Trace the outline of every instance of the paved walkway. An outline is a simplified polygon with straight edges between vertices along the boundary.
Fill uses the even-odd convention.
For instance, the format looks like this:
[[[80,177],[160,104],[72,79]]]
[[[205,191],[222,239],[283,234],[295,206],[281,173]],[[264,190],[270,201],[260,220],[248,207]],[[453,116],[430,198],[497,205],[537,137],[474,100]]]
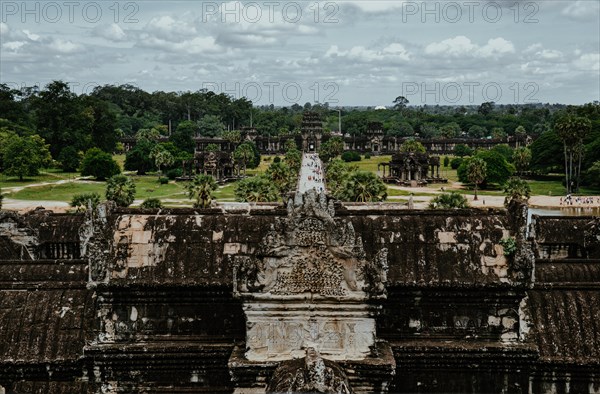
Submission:
[[[322,163],[317,153],[304,153],[303,155],[298,184],[298,191],[303,194],[309,190],[314,189],[319,192],[323,192],[326,191],[325,184],[325,177]]]

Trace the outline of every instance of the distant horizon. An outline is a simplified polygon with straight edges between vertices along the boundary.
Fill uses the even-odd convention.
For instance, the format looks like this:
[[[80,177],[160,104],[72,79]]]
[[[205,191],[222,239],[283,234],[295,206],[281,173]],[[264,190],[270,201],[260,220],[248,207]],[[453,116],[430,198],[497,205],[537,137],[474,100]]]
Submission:
[[[258,105],[290,106],[294,103],[319,102],[349,106],[390,105],[396,96],[406,96],[412,105],[472,105],[492,101],[499,104],[560,103],[579,105],[600,100],[600,1],[528,1],[496,2],[487,0],[473,1],[381,1],[345,0],[316,2],[196,1],[76,2],[0,2],[0,82],[16,87],[46,84],[56,79],[72,83],[77,94],[89,92],[95,86],[132,84],[146,91],[196,91],[203,88],[238,98],[245,96]]]

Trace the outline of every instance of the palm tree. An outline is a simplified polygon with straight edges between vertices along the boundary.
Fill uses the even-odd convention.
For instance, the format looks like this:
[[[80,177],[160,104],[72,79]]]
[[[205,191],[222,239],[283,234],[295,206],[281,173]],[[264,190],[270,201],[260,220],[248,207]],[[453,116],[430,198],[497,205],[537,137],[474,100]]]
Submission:
[[[244,202],[266,202],[277,201],[279,196],[279,191],[268,176],[262,174],[260,175],[244,179],[236,183],[234,191],[237,201]]]
[[[589,119],[582,117],[567,115],[560,118],[555,125],[556,132],[563,141],[566,185],[568,194],[572,193],[573,179],[576,178],[576,190],[578,190],[579,184],[579,177],[581,166],[581,162],[583,154],[583,138],[588,134],[591,129],[591,123]],[[578,162],[577,169],[573,170],[573,161],[574,157]]]
[[[474,200],[478,200],[477,191],[478,185],[484,181],[486,177],[487,173],[487,166],[486,162],[482,159],[478,157],[473,157],[469,159],[466,165],[466,169],[467,179],[475,185],[475,191]]]
[[[504,202],[504,204],[507,208],[511,201],[516,200],[520,201],[527,202],[529,198],[531,193],[531,189],[528,183],[524,180],[518,177],[511,177],[504,186],[504,192],[506,196]]]
[[[513,153],[513,161],[518,172],[521,173],[525,172],[529,167],[530,162],[532,157],[531,150],[526,147],[521,147],[515,149]]]
[[[240,144],[234,152],[234,158],[238,161],[242,163],[243,167],[243,172],[245,176],[246,170],[247,164],[254,156],[254,152],[251,146],[247,144]]]
[[[467,200],[464,196],[459,193],[455,191],[452,191],[448,193],[442,193],[433,198],[430,202],[429,207],[431,209],[459,209],[468,208],[468,204]]]
[[[387,198],[387,187],[379,177],[372,172],[362,171],[353,171],[344,182],[340,196],[344,201],[367,202],[382,201]]]
[[[207,208],[209,207],[213,197],[212,193],[216,190],[218,186],[214,178],[210,175],[205,175],[201,174],[196,176],[186,187],[189,199],[195,199],[194,208]]]
[[[294,182],[296,178],[290,168],[286,163],[282,162],[273,162],[269,167],[266,172],[279,191],[283,201],[286,194],[292,190],[294,186]]]

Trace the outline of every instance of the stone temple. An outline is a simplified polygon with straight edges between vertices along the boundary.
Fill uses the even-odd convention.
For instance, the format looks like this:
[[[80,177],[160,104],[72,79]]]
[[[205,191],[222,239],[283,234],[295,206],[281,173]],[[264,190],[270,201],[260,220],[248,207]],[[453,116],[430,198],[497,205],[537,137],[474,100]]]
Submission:
[[[56,214],[40,209],[24,215],[0,211],[0,393],[370,393],[600,393],[600,217],[532,217],[529,225],[527,207],[514,202],[507,210],[468,210],[434,211],[399,209],[383,205],[346,205],[311,191],[290,196],[287,203],[199,209],[120,209],[106,204],[84,214]]]

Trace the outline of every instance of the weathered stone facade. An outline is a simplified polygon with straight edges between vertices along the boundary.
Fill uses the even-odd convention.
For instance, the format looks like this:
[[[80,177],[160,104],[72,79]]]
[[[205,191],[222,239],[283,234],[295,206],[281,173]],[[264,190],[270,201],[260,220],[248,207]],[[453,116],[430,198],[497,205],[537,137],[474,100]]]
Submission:
[[[360,300],[374,306],[372,317],[376,336],[369,356],[337,360],[325,350],[322,364],[338,377],[330,382],[346,382],[354,392],[598,392],[600,388],[600,326],[597,321],[600,298],[600,263],[598,256],[598,218],[535,217],[528,234],[525,209],[517,205],[505,210],[469,210],[447,211],[390,210],[374,205],[368,209],[355,210],[325,201],[312,219],[292,216],[286,207],[263,206],[227,211],[222,208],[149,211],[101,206],[98,211],[84,215],[67,215],[38,211],[26,216],[0,212],[0,387],[10,393],[231,392],[237,387],[252,387],[256,392],[265,391],[281,361],[276,358],[252,360],[247,358],[248,344],[247,301],[298,296],[302,290],[285,281],[269,281],[264,269],[287,253],[298,255],[332,244],[328,238],[341,239],[338,249],[328,250],[337,259],[354,259],[350,265],[375,267],[386,249],[388,272],[370,272],[374,285],[360,284],[369,275],[357,276],[357,288],[370,288]],[[332,279],[305,284],[313,291],[341,287],[350,296],[354,291],[350,277],[332,265]],[[317,218],[324,230],[333,219],[339,234],[327,229],[303,241],[303,221]],[[507,236],[516,239],[517,251],[507,256],[499,245]],[[258,261],[258,273],[238,260],[246,257]],[[388,298],[373,298],[369,292],[380,288],[381,283]],[[277,241],[277,234],[295,234],[291,238]],[[331,305],[338,295],[325,297]],[[301,371],[311,371],[316,360]],[[247,279],[237,280],[243,272]]]

